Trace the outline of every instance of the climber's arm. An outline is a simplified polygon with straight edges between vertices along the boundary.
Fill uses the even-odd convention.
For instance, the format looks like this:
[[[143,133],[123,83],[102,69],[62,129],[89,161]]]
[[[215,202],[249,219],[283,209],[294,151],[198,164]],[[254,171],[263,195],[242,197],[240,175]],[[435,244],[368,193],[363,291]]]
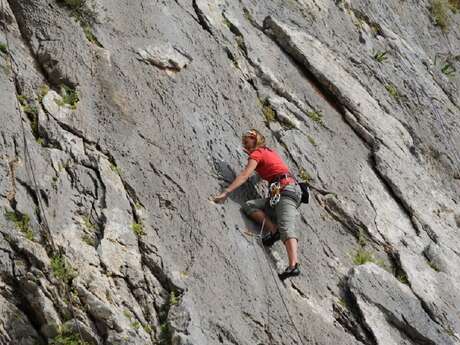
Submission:
[[[257,166],[258,162],[256,160],[250,159],[249,159],[248,163],[245,168],[234,180],[224,191],[224,192],[214,197],[214,201],[218,203],[224,202],[228,195],[239,187],[247,181],[250,176],[255,170]]]
[[[256,160],[250,159],[246,167],[225,190],[224,192],[228,194],[234,191],[235,190],[247,181],[250,176],[255,170],[258,162]]]

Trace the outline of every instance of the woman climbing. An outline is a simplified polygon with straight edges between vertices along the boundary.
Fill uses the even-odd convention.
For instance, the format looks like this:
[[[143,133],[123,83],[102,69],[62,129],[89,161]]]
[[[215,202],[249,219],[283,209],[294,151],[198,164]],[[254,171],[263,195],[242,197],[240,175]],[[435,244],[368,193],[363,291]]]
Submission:
[[[279,276],[281,280],[301,274],[297,258],[297,250],[298,242],[296,230],[296,220],[298,213],[298,208],[301,202],[302,192],[295,179],[290,173],[287,166],[276,152],[265,146],[265,138],[258,130],[252,129],[244,134],[242,140],[245,152],[249,155],[248,162],[245,168],[223,192],[212,199],[216,202],[221,204],[226,200],[229,194],[245,183],[255,170],[261,178],[269,182],[270,188],[270,197],[245,202],[242,209],[245,214],[269,232],[262,239],[263,246],[271,246],[277,241],[281,239],[286,247],[289,262],[289,266]]]

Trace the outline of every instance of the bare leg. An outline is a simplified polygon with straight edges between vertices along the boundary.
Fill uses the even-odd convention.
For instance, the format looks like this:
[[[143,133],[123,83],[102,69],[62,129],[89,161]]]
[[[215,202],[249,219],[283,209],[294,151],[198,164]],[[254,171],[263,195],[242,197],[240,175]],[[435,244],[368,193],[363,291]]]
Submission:
[[[289,265],[291,268],[295,266],[297,262],[297,245],[298,247],[297,239],[293,238],[290,238],[284,242],[287,252],[289,263]]]
[[[276,225],[267,217],[263,211],[259,210],[253,212],[249,215],[249,219],[250,218],[258,224],[262,224],[265,219],[264,229],[272,233],[275,233],[277,229],[277,225]]]

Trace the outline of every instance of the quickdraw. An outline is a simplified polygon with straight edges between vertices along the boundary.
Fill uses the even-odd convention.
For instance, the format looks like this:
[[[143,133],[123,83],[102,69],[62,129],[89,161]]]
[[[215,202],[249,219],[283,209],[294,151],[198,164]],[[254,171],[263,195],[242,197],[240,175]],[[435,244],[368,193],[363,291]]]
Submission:
[[[280,201],[281,196],[281,192],[282,188],[280,182],[275,182],[271,184],[269,188],[270,198],[270,206],[273,207]]]

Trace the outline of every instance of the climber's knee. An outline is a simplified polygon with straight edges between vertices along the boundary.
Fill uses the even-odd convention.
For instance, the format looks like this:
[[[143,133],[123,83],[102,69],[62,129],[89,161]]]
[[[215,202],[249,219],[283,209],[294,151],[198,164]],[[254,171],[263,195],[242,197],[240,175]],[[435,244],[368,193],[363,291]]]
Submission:
[[[266,201],[266,199],[254,199],[256,200],[251,200],[247,201],[242,205],[241,210],[248,216],[254,212],[257,211],[264,210]]]

